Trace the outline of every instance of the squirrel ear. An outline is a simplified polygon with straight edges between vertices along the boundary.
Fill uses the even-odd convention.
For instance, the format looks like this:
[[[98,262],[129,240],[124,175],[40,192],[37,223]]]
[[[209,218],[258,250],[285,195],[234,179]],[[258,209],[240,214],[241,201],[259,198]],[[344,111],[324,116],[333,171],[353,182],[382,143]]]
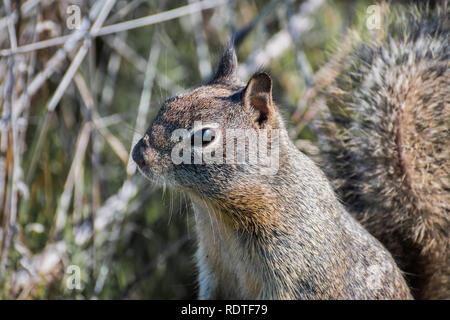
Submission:
[[[258,112],[257,120],[260,125],[272,116],[274,112],[274,108],[272,98],[272,81],[269,75],[265,72],[261,72],[256,74],[252,76],[243,92],[243,102],[245,107],[249,109],[252,108]]]
[[[236,76],[237,64],[238,66],[237,58],[234,46],[232,41],[230,41],[225,48],[220,61],[216,72],[212,79],[209,83],[228,82],[234,82]]]

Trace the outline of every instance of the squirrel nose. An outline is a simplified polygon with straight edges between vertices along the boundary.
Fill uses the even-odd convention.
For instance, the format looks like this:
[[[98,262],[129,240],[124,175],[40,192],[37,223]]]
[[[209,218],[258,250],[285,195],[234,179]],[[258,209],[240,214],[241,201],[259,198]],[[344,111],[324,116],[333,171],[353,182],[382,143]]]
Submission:
[[[135,163],[140,167],[144,166],[145,164],[145,160],[143,155],[143,151],[145,148],[142,138],[134,147],[132,153],[132,157]]]

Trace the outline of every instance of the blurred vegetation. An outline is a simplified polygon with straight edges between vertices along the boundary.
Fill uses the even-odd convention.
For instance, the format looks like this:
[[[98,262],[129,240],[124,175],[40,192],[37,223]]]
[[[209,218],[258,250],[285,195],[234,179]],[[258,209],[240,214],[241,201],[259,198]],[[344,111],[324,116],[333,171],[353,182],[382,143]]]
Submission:
[[[126,298],[175,299],[195,298],[197,293],[194,259],[195,236],[189,202],[181,195],[170,190],[158,190],[133,170],[133,165],[123,158],[123,149],[129,154],[136,131],[138,136],[142,134],[157,112],[161,102],[181,90],[188,90],[201,84],[211,71],[231,33],[245,26],[260,15],[254,29],[240,46],[238,53],[240,64],[248,67],[244,77],[261,68],[267,70],[274,78],[274,97],[286,119],[292,137],[303,151],[314,156],[314,133],[309,126],[315,114],[304,94],[318,82],[314,77],[328,61],[337,44],[344,40],[347,27],[362,28],[370,1],[286,1],[245,0],[229,2],[195,14],[122,32],[96,37],[90,41],[78,40],[70,50],[66,50],[64,59],[35,92],[27,97],[26,90],[67,42],[19,54],[0,56],[1,155],[0,242],[0,298],[41,299],[47,298],[108,299]],[[41,1],[29,8],[30,1],[3,1],[0,7],[0,49],[12,48],[11,35],[13,30],[19,47],[31,43],[74,33],[66,27],[67,5],[76,4],[81,8],[82,17],[87,18],[95,4],[106,1]],[[139,18],[186,5],[196,1],[115,1],[103,25],[107,25]],[[89,46],[88,52],[53,111],[47,109],[83,42]],[[288,32],[290,24],[298,34],[290,34],[290,43],[262,65],[255,59],[256,53],[269,52],[275,36]],[[135,126],[142,93],[150,99],[144,127]],[[72,274],[67,272],[69,265],[77,265],[81,271],[81,289],[70,289],[67,285]],[[304,54],[315,83],[307,85],[308,74],[300,70],[298,62],[299,52]],[[142,91],[144,80],[153,70],[154,74],[149,92]],[[19,98],[25,95],[23,111],[15,115]],[[152,58],[157,62],[147,67],[148,53],[157,48]],[[16,17],[8,29],[6,16]]]

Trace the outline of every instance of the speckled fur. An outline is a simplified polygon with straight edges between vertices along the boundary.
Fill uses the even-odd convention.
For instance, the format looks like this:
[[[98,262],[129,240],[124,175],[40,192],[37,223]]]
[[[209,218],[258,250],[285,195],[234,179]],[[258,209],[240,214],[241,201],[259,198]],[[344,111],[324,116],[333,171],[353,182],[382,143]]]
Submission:
[[[213,81],[186,94],[166,101],[144,138],[135,146],[133,153],[134,160],[142,156],[145,161],[140,163],[141,172],[154,181],[164,181],[189,195],[192,200],[195,216],[198,242],[197,261],[199,273],[199,298],[204,299],[410,299],[411,295],[402,274],[388,251],[350,216],[339,202],[323,173],[310,159],[297,150],[289,138],[276,106],[264,121],[258,124],[258,110],[243,103],[247,87],[235,78],[236,58],[233,48],[228,47],[223,56],[216,75]],[[222,129],[228,128],[281,130],[279,171],[274,175],[262,176],[257,165],[209,164],[196,165],[186,164],[174,165],[169,158],[173,144],[170,140],[170,133],[177,128],[191,129],[195,120],[218,123]],[[260,74],[253,76],[264,82],[262,86],[254,85],[259,89],[268,87],[268,75]],[[271,95],[271,89],[267,95],[258,96],[258,103]]]
[[[406,274],[415,297],[425,299],[450,299],[450,257],[449,250],[450,214],[450,93],[449,2],[445,1],[433,9],[427,8],[407,7],[391,8],[388,28],[384,38],[371,42],[355,38],[353,44],[353,50],[340,65],[339,75],[326,92],[325,121],[321,123],[320,146],[323,152],[326,171],[348,209],[366,228],[388,248]]]

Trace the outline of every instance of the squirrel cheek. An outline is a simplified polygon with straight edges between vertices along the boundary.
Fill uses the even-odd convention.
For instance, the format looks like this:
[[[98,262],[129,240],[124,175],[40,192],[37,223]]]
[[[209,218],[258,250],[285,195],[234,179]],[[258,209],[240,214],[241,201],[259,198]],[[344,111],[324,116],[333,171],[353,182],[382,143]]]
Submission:
[[[145,149],[144,153],[144,157],[148,165],[153,167],[157,166],[161,166],[161,160],[162,160],[160,156],[156,150],[150,147],[149,147]]]

